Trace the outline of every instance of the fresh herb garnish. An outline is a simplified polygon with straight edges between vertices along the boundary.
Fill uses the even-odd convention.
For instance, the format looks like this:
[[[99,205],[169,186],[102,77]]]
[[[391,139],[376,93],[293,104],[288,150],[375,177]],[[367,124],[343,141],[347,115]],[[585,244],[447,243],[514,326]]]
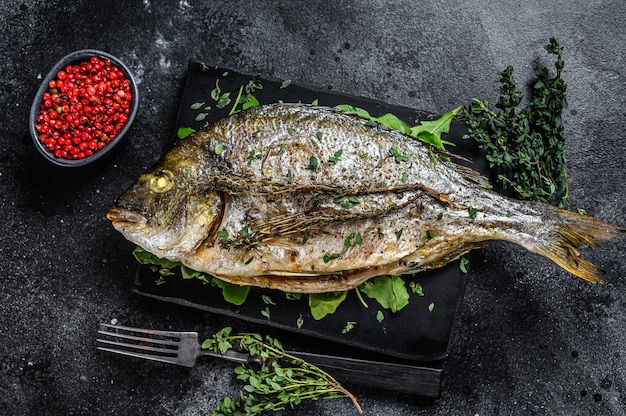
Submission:
[[[241,364],[234,369],[238,379],[246,383],[236,400],[226,397],[218,403],[212,413],[213,416],[224,416],[243,415],[254,416],[270,410],[276,411],[283,410],[288,407],[292,408],[307,399],[314,400],[326,398],[337,398],[346,397],[351,399],[358,413],[362,414],[362,410],[353,395],[343,387],[329,374],[317,367],[293,355],[286,353],[281,343],[275,338],[255,333],[233,335],[231,327],[225,327],[202,343],[202,348],[222,355],[236,346],[241,350],[258,357],[267,364],[260,368],[247,364]],[[287,363],[286,367],[281,363]]]
[[[340,206],[345,209],[348,209],[355,205],[360,203],[360,201],[358,197],[354,196],[341,196],[333,199],[333,203],[340,204]]]
[[[344,327],[341,332],[342,334],[346,334],[351,331],[355,327],[357,322],[353,321],[348,321]]]
[[[394,156],[396,163],[398,163],[410,161],[412,155],[408,154],[404,154],[395,146],[391,146],[389,150],[390,153]]]
[[[400,276],[379,276],[366,281],[358,288],[369,297],[376,300],[381,306],[394,312],[398,311],[405,307],[409,302],[409,294],[406,288],[404,279]]]
[[[411,291],[413,293],[421,297],[424,296],[423,290],[421,284],[416,282],[411,281],[409,284],[409,288]]]
[[[249,154],[247,156],[248,161],[250,162],[254,160],[261,159],[262,156],[261,153],[257,153],[256,150],[252,149],[249,152]]]
[[[323,262],[325,263],[329,263],[329,262],[338,258],[339,258],[339,254],[333,253],[325,253],[323,257]]]
[[[311,156],[309,160],[309,164],[306,167],[306,169],[315,171],[316,170],[318,169],[319,164],[318,160],[315,156]]]
[[[215,87],[210,94],[212,99],[217,102],[216,107],[222,109],[226,107],[231,101],[230,96],[230,92],[226,92],[222,93],[222,91],[219,85],[219,79],[216,79]]]
[[[222,229],[218,231],[217,232],[217,236],[219,240],[225,240],[229,238],[229,234],[227,230],[226,229]]]
[[[341,157],[343,152],[343,149],[339,149],[339,150],[335,152],[333,156],[329,157],[328,162],[329,164],[333,164],[333,165],[337,163]]]
[[[474,219],[476,217],[478,210],[475,208],[471,206],[469,206],[468,209],[468,214],[470,218]]]
[[[462,257],[460,259],[459,267],[462,273],[467,273],[467,264],[469,264],[469,260],[467,258],[463,257]]]
[[[498,179],[504,189],[511,187],[520,198],[550,203],[564,207],[568,205],[566,165],[564,154],[565,138],[562,116],[563,109],[567,108],[566,85],[561,76],[564,65],[563,49],[553,37],[545,48],[548,53],[556,56],[554,76],[550,75],[548,68],[543,68],[536,72],[532,84],[532,95],[526,108],[521,107],[523,93],[517,87],[513,75],[513,67],[509,66],[500,73],[499,99],[495,106],[497,110],[490,110],[487,101],[476,99],[461,111],[459,116],[468,126],[468,133],[463,137],[473,139],[484,149],[491,168],[497,169]]]
[[[385,319],[384,313],[382,311],[378,310],[376,316],[377,321],[380,323]]]

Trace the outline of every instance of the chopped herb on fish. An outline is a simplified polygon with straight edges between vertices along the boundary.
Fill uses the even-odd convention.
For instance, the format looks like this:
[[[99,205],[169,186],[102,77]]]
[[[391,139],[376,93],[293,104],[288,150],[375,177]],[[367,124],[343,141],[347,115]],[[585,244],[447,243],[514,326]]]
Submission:
[[[396,163],[406,162],[411,160],[411,155],[409,154],[403,154],[396,146],[392,146],[389,148],[389,152],[394,156]]]
[[[248,161],[250,162],[254,160],[261,159],[262,156],[261,153],[257,153],[256,150],[252,149],[251,149],[248,154],[247,157]]]
[[[329,262],[338,258],[339,258],[339,254],[333,253],[325,253],[323,257],[323,262],[325,263],[329,263]]]
[[[247,265],[251,263],[254,257],[251,257],[245,261],[246,266]]]
[[[239,236],[240,235],[248,235],[249,233],[249,229],[247,225],[238,231]]]
[[[343,151],[343,149],[339,149],[339,150],[335,152],[333,156],[329,157],[328,163],[331,164],[335,164],[338,162],[342,155]]]
[[[276,155],[280,156],[281,155],[285,152],[285,146],[283,145],[282,144],[276,153]]]
[[[320,140],[322,139],[324,135],[322,131],[317,131],[316,133],[316,137],[319,141]]]
[[[222,229],[218,231],[217,234],[219,240],[225,240],[229,238],[229,234],[227,230],[223,229]]]
[[[476,217],[478,210],[475,208],[471,206],[469,206],[468,209],[468,213],[469,217],[473,219],[476,218]]]
[[[307,166],[306,165],[306,169],[315,171],[316,170],[318,169],[319,163],[318,165],[318,160],[315,156],[311,156],[309,159],[309,162]]]
[[[291,127],[287,128],[288,135],[289,134],[291,135],[294,134],[295,130],[292,128]]]
[[[222,154],[224,147],[225,146],[221,143],[218,143],[215,147],[214,152],[217,156],[218,155]]]
[[[444,214],[443,212],[439,212],[437,215],[437,220],[440,221],[442,220]]]
[[[400,229],[395,232],[396,240],[397,241],[399,241],[402,235],[403,231],[404,230]]]
[[[428,239],[432,239],[433,237],[432,233],[428,228],[426,231],[426,235]]]

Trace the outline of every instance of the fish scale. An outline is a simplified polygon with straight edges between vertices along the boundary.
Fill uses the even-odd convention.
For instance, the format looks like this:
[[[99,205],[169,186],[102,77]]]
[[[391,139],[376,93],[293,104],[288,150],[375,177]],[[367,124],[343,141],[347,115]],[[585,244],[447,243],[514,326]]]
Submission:
[[[123,235],[149,252],[236,284],[261,286],[302,293],[316,293],[350,289],[377,275],[412,273],[444,265],[491,239],[507,240],[549,258],[572,273],[590,281],[601,281],[601,271],[578,256],[577,247],[615,238],[624,231],[604,222],[544,204],[514,200],[495,193],[479,173],[457,164],[447,154],[412,137],[374,124],[357,116],[328,108],[293,104],[276,104],[256,107],[234,115],[198,131],[173,148],[114,203],[107,216]],[[356,233],[360,235],[359,244],[345,240]]]

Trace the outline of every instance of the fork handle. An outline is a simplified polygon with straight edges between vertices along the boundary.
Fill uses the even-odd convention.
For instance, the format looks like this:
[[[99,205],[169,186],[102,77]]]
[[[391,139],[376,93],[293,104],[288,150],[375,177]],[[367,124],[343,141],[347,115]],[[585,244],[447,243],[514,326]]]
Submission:
[[[334,377],[342,381],[366,386],[386,389],[406,393],[431,397],[439,397],[440,395],[443,370],[435,368],[403,364],[391,363],[325,355],[305,352],[290,352],[290,353],[328,372]]]

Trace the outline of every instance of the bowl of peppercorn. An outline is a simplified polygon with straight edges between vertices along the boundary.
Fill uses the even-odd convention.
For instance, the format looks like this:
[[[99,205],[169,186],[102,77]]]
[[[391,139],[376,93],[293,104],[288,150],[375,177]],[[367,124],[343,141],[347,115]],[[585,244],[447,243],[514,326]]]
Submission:
[[[135,117],[138,106],[138,89],[131,72],[119,59],[105,52],[92,49],[84,49],[66,55],[52,68],[39,87],[31,108],[29,123],[30,132],[36,149],[49,161],[56,165],[66,167],[79,167],[95,162],[111,152],[127,133]]]

